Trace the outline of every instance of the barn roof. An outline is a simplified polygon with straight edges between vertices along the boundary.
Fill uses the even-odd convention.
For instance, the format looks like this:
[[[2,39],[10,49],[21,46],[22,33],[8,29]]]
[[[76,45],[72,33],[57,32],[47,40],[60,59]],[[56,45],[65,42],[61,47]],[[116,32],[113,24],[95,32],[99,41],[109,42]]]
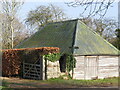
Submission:
[[[59,22],[50,23],[46,25],[46,26],[37,32],[29,38],[18,45],[17,44],[16,48],[25,48],[42,47],[59,47],[61,51],[61,53],[72,53],[76,55],[118,55],[119,50],[100,36],[90,28],[84,24],[84,23],[77,19],[73,20],[71,20]],[[78,47],[73,49],[72,47]]]

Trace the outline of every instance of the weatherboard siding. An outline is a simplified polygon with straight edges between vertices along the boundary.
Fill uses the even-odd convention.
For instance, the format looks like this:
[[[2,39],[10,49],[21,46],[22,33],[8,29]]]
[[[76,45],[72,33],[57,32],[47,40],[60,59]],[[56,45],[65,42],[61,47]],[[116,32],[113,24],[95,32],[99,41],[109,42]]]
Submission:
[[[73,79],[91,79],[99,77],[97,78],[101,79],[111,77],[115,77],[119,76],[118,67],[118,56],[99,56],[98,64],[97,62],[96,64],[96,59],[93,57],[89,56],[89,62],[85,62],[87,63],[85,64],[84,65],[85,61],[83,60],[88,60],[84,57],[86,56],[79,56],[75,57],[76,59],[76,69],[75,67],[74,72]],[[91,67],[92,64],[92,66],[99,65],[99,67]],[[87,66],[89,63],[89,67]]]
[[[98,73],[99,77],[99,78],[103,79],[101,78],[114,77],[115,75],[115,77],[119,76],[118,67],[119,65],[118,64],[119,58],[116,56],[111,56],[107,57],[105,56],[101,56],[99,59],[99,75]]]
[[[75,67],[74,71],[73,79],[84,79],[84,56],[78,56],[80,57],[75,57],[76,59],[76,69]]]

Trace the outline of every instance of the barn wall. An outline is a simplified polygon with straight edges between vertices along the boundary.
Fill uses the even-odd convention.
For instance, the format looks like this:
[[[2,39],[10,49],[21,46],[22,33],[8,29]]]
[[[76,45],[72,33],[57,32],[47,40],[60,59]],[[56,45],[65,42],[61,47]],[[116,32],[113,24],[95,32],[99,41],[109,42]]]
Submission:
[[[60,68],[59,61],[54,62],[48,61],[47,62],[47,76],[48,80],[50,78],[56,78],[60,76],[61,72],[60,73]]]
[[[44,59],[43,66],[43,79],[45,79],[45,67],[47,67],[47,74],[46,72],[47,76],[47,79],[54,78],[56,78],[60,76],[61,75],[60,68],[59,61],[53,62],[47,60],[47,66],[45,65],[45,61]]]
[[[81,56],[77,56],[75,57],[76,59],[76,68],[74,68],[74,72],[73,79],[93,79],[97,78],[97,77],[102,79],[103,78],[112,77],[116,76],[115,77],[119,76],[118,69],[118,56],[98,56],[100,57],[94,56],[87,56],[89,57]]]
[[[74,79],[84,79],[84,56],[79,56],[74,58],[76,58],[76,68],[74,68],[73,80]]]
[[[99,57],[99,73],[98,71],[99,75],[98,73],[99,76],[97,77],[101,78],[114,77],[115,75],[115,77],[119,76],[118,67],[119,67],[118,63],[119,57],[115,56],[103,56]]]

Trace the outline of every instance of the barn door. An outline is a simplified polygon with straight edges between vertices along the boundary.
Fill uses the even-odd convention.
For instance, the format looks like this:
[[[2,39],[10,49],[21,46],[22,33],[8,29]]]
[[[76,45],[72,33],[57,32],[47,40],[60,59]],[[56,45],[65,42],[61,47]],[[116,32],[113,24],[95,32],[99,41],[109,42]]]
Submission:
[[[33,79],[38,80],[42,80],[43,78],[43,64],[42,66],[43,62],[42,56],[40,59],[39,57],[39,61],[38,59],[35,63],[30,64],[32,63],[29,63],[23,62],[23,78]]]
[[[85,56],[84,63],[85,68],[84,69],[84,78],[87,79],[97,79],[98,75],[98,56]]]

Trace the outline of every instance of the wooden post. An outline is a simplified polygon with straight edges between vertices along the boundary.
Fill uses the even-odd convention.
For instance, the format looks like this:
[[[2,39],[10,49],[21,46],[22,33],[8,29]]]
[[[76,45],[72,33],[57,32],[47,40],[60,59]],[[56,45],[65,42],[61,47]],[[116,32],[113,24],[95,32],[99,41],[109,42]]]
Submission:
[[[23,61],[23,68],[22,73],[23,71],[22,75],[23,73],[22,77],[24,78],[24,73],[25,75],[24,68],[24,59]]]
[[[72,78],[73,80],[74,70],[74,62],[72,62]]]
[[[45,80],[47,80],[47,59],[45,57]]]
[[[43,80],[43,56],[39,56],[40,68],[40,79]]]
[[[84,81],[86,78],[86,56],[84,56]]]
[[[98,55],[96,60],[97,64],[97,78],[99,75],[99,57]]]
[[[92,62],[92,60],[90,60],[90,57],[86,57],[86,78],[88,78],[92,76],[91,71],[89,74],[89,70],[90,71],[92,67],[90,66]]]
[[[59,68],[59,63],[57,63],[57,77],[59,74],[59,69],[58,66]]]

